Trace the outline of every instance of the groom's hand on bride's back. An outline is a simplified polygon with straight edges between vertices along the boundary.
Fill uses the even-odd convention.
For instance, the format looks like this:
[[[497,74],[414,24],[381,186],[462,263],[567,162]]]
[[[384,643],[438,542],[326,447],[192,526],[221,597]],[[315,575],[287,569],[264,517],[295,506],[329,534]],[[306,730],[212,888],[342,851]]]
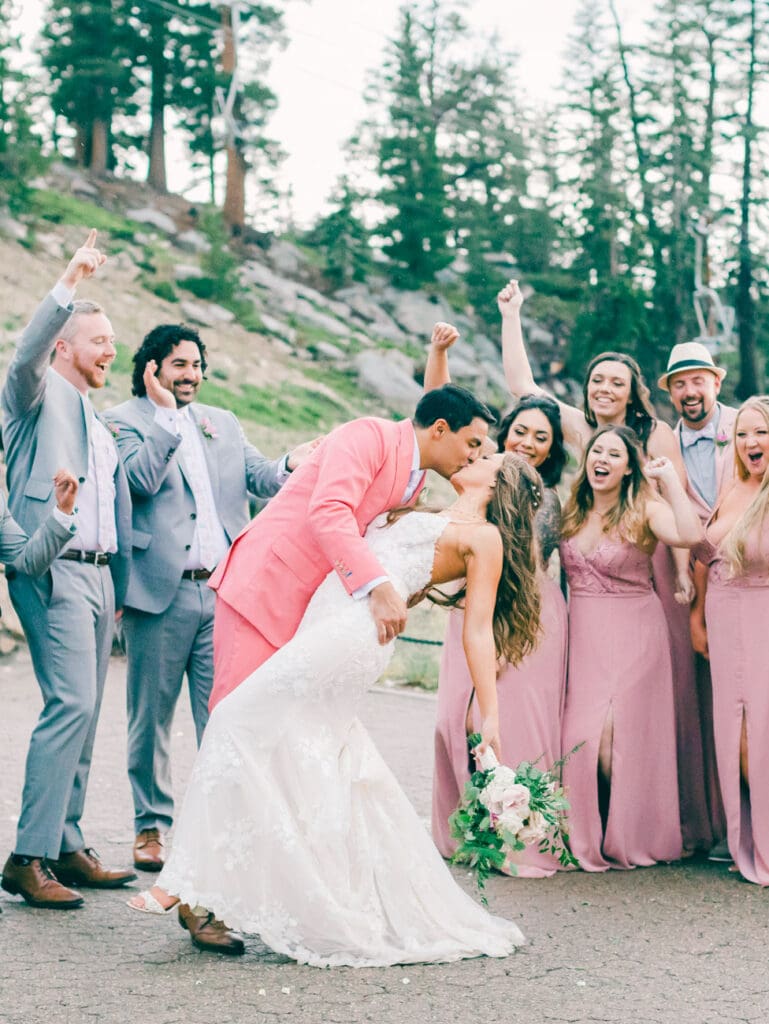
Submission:
[[[390,582],[383,582],[374,588],[370,594],[370,609],[377,627],[379,643],[383,645],[391,641],[405,629],[407,617],[407,605]]]

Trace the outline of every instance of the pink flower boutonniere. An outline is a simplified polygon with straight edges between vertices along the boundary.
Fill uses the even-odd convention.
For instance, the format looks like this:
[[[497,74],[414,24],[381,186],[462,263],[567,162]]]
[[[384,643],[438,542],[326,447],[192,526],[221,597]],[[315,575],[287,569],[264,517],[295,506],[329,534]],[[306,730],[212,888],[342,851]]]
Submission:
[[[717,432],[715,439],[715,443],[719,448],[723,448],[730,443],[730,437],[725,431],[721,430]]]
[[[105,420],[107,428],[115,440],[119,436],[120,430],[119,425],[109,420]]]
[[[202,417],[199,422],[200,429],[204,437],[210,440],[218,438],[218,435],[211,420],[207,417]]]

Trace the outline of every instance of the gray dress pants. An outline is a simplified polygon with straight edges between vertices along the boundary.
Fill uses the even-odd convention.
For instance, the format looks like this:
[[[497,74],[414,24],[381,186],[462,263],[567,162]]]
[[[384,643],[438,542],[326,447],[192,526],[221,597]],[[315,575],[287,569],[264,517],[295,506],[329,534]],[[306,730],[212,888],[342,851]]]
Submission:
[[[30,740],[15,853],[31,856],[45,856],[52,859],[85,847],[79,824],[83,811],[94,740],[113,638],[115,609],[113,585],[109,567],[55,560],[49,572],[37,580],[23,574],[9,574],[9,593],[28,639],[32,660],[44,705]]]
[[[213,683],[213,623],[215,595],[204,581],[181,580],[177,593],[166,612],[157,615],[126,607],[123,617],[123,635],[127,654],[128,772],[134,800],[136,833],[149,828],[169,829],[173,819],[173,803],[170,756],[171,730],[174,711],[186,673],[198,746],[208,719],[208,701]]]

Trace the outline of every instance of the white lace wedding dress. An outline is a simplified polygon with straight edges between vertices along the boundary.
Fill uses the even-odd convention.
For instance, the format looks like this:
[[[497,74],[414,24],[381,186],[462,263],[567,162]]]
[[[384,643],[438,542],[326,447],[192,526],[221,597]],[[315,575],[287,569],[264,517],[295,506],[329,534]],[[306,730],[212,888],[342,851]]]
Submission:
[[[380,676],[390,658],[393,645],[379,646],[367,601],[352,600],[333,572],[317,590],[293,639],[216,706],[207,727],[176,829],[172,852],[157,884],[189,904],[207,907],[232,928],[258,935],[271,948],[309,965],[381,966],[508,954],[525,939],[515,924],[492,916],[457,886],[423,825],[357,716],[365,689]],[[366,536],[403,598],[422,589],[430,581],[436,542],[449,520],[440,515],[413,511],[388,527],[381,516],[369,529]]]

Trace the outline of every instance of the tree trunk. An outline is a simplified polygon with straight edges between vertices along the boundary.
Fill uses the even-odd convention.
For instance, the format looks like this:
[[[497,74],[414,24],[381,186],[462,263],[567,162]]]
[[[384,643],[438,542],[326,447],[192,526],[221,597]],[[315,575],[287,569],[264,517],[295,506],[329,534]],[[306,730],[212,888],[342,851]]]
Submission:
[[[248,168],[242,145],[231,127],[228,134],[226,183],[223,216],[233,235],[241,235],[245,225],[246,174]],[[222,70],[230,81],[236,69],[236,56],[231,17],[231,9],[225,5],[222,9],[222,23],[224,39],[222,58]],[[232,111],[233,120],[237,123],[240,113],[240,99],[236,96]]]
[[[149,163],[147,183],[162,193],[167,190],[167,182],[165,152],[165,130],[164,121],[167,66],[165,55],[166,31],[166,19],[162,16],[152,17],[151,28],[150,59],[151,75],[151,122],[149,142]]]
[[[91,148],[89,170],[96,177],[103,177],[107,169],[109,149],[108,138],[109,126],[103,119],[95,118],[91,127]]]
[[[79,123],[75,125],[76,134],[74,143],[75,157],[78,166],[85,168],[89,165],[89,156],[91,147],[90,142],[90,126]]]
[[[223,215],[225,221],[229,226],[233,235],[241,235],[245,224],[245,188],[247,164],[240,145],[235,144],[227,147],[227,165],[226,188]]]
[[[756,130],[753,121],[753,106],[755,86],[757,55],[756,0],[751,0],[750,11],[749,60],[746,87],[746,110],[743,134],[743,157],[742,190],[740,206],[741,217],[739,243],[737,296],[735,304],[738,322],[740,365],[740,378],[736,390],[737,397],[744,399],[759,392],[757,366],[754,315],[754,306],[751,292],[753,284],[752,257],[750,243],[751,193],[752,189],[752,145]]]
[[[647,178],[649,159],[641,137],[641,117],[638,110],[637,92],[631,76],[627,56],[627,49],[623,39],[621,25],[614,0],[608,0],[616,31],[618,52],[622,69],[623,79],[628,92],[630,120],[644,215],[647,222],[649,238],[653,251],[655,270],[659,271],[662,266],[662,256],[659,245],[659,234],[657,226],[653,194]]]

